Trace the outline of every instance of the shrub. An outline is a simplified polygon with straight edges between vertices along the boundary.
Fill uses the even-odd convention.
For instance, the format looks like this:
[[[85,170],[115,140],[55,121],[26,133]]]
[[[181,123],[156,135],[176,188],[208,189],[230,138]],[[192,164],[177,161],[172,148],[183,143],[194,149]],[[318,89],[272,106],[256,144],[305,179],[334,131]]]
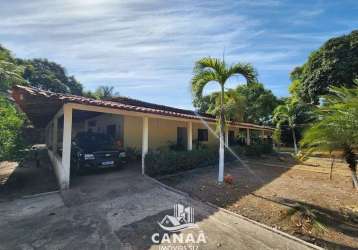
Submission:
[[[217,146],[209,148],[195,149],[191,151],[173,151],[169,150],[161,151],[151,151],[147,154],[145,159],[146,165],[146,173],[151,176],[163,175],[192,169],[197,168],[209,166],[218,164],[219,155]],[[239,157],[243,155],[250,156],[260,156],[261,154],[268,153],[272,152],[272,145],[266,144],[255,144],[257,145],[241,146],[237,146],[231,147],[232,151],[239,156]],[[232,161],[236,159],[234,155],[228,150],[225,150],[225,161],[227,162]]]
[[[218,157],[218,150],[210,149],[200,149],[202,150],[182,151],[150,152],[146,155],[146,171],[148,175],[153,176],[173,173],[179,171],[187,170],[206,166],[216,164]]]
[[[21,129],[23,125],[24,120],[24,116],[16,110],[15,106],[8,100],[4,97],[0,95],[0,160],[13,159],[18,157],[20,152],[24,147],[24,144],[22,140],[21,133]]]
[[[138,148],[127,147],[125,150],[127,159],[130,161],[134,161],[142,159],[141,158],[141,150],[137,149]]]

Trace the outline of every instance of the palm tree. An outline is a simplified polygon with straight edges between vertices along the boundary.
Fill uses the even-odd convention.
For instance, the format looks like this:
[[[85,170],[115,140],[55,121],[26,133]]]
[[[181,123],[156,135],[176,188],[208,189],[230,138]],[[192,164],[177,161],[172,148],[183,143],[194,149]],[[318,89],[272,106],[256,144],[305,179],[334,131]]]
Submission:
[[[276,124],[278,129],[284,124],[286,123],[291,130],[295,153],[296,154],[298,153],[297,140],[296,134],[295,130],[298,124],[298,123],[302,124],[310,120],[311,116],[309,111],[309,107],[305,104],[295,100],[288,99],[285,104],[280,105],[276,107],[273,113],[273,120]]]
[[[353,185],[358,191],[358,181],[356,172],[357,168],[355,150],[358,144],[358,87],[351,89],[343,87],[331,87],[329,95],[324,97],[325,104],[317,111],[318,115],[318,121],[304,133],[303,138],[300,143],[306,154],[313,152],[331,152],[335,150],[343,151],[343,155],[351,171]]]
[[[219,83],[221,89],[220,96],[220,110],[219,117],[220,135],[219,139],[220,143],[219,152],[219,167],[218,182],[221,183],[223,182],[224,170],[224,141],[225,119],[224,101],[225,97],[225,84],[230,77],[238,75],[241,75],[245,77],[248,83],[256,81],[256,72],[251,64],[245,64],[239,63],[231,65],[227,65],[224,60],[208,57],[204,57],[195,63],[194,71],[194,75],[191,81],[192,92],[197,98],[201,98],[205,87],[209,82],[215,82]]]

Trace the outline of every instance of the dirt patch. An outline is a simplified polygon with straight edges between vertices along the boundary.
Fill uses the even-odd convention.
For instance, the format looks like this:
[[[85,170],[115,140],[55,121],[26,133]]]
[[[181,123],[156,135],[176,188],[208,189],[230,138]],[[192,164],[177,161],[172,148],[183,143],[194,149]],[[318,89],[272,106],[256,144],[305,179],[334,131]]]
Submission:
[[[179,174],[175,176],[160,178],[163,183],[188,193],[195,198],[209,202],[291,234],[310,242],[329,249],[358,249],[358,193],[353,190],[349,173],[344,163],[338,162],[334,168],[333,179],[329,180],[330,160],[325,160],[321,162],[315,157],[314,164],[322,163],[315,167],[304,164],[294,164],[294,160],[272,157],[263,159],[255,160],[247,160],[245,166],[236,162],[226,166],[226,174],[232,175],[234,180],[233,184],[218,185],[216,181],[217,177],[217,168],[205,168]]]
[[[0,162],[0,201],[4,201],[29,195],[58,190],[57,181],[53,172],[50,161],[45,150],[41,150],[38,152],[39,162],[38,166],[35,158],[30,156],[21,163],[6,161]]]

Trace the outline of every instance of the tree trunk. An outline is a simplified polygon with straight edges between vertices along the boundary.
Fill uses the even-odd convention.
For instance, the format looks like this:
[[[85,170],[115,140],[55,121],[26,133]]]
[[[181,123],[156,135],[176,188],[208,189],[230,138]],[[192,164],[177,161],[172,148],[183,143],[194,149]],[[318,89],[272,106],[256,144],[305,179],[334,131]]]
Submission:
[[[294,146],[295,154],[299,153],[298,152],[296,138],[295,132],[294,128],[291,128],[292,132]]]
[[[224,176],[224,131],[225,127],[224,109],[224,86],[225,85],[221,84],[221,100],[220,119],[220,134],[219,141],[220,139],[219,150],[219,167],[218,182],[221,183],[223,182]]]
[[[335,157],[334,155],[331,162],[330,173],[330,180],[332,180],[333,167],[335,162]]]
[[[352,149],[350,148],[346,148],[344,151],[344,153],[345,159],[348,164],[348,168],[349,167],[351,171],[352,181],[353,189],[354,187],[357,191],[358,189],[358,181],[356,172],[357,168],[357,165],[355,155]]]
[[[358,180],[357,176],[356,171],[354,171],[351,167],[351,173],[353,186],[358,192]]]

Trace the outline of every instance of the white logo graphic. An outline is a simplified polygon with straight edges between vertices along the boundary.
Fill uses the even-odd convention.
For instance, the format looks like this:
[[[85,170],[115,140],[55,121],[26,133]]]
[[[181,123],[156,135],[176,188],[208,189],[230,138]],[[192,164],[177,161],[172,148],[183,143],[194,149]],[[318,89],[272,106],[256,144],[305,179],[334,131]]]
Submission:
[[[163,229],[170,232],[175,232],[180,231],[187,228],[198,228],[198,227],[194,222],[194,208],[193,208],[189,206],[185,207],[185,206],[179,203],[178,203],[174,205],[174,214],[172,217],[171,215],[167,215],[163,218],[161,222],[158,222],[158,225]]]

